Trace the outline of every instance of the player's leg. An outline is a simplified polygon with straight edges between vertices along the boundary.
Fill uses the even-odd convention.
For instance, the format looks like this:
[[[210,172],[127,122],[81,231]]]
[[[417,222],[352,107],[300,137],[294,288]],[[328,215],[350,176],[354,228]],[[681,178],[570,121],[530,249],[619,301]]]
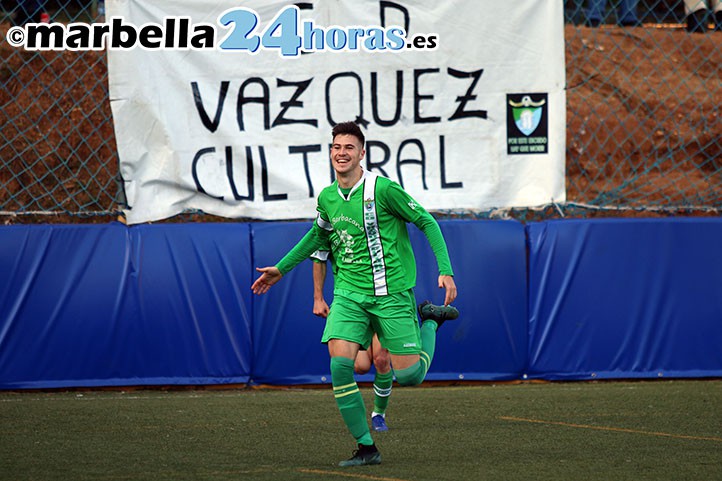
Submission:
[[[372,353],[371,348],[365,350],[361,349],[359,350],[354,361],[354,372],[357,374],[365,374],[369,372],[372,364]]]
[[[339,463],[342,466],[352,466],[381,463],[381,458],[371,436],[366,416],[366,408],[361,394],[354,377],[354,362],[361,347],[369,347],[373,333],[370,324],[359,299],[351,293],[345,295],[336,291],[334,299],[334,305],[328,317],[322,340],[328,344],[334,397],[345,424],[358,444],[358,449],[350,459]]]
[[[369,445],[373,443],[365,417],[365,407],[358,386],[354,380],[353,361],[359,349],[359,344],[340,339],[331,339],[328,343],[331,365],[331,370],[333,389],[337,404],[347,427],[358,443]]]
[[[436,333],[439,326],[445,321],[458,317],[458,311],[447,306],[432,306],[437,309],[418,309],[422,316],[422,324],[420,329],[417,318],[417,308],[413,290],[388,296],[380,328],[376,329],[381,339],[382,344],[390,351],[393,370],[397,381],[402,385],[417,385],[423,382],[435,354]],[[425,303],[421,306],[431,305]]]
[[[386,424],[385,415],[391,393],[393,381],[393,373],[391,369],[391,359],[389,351],[382,347],[376,334],[375,333],[369,352],[371,353],[376,372],[373,385],[374,393],[374,409],[372,413],[372,426],[374,430],[378,432],[387,431],[388,427]]]

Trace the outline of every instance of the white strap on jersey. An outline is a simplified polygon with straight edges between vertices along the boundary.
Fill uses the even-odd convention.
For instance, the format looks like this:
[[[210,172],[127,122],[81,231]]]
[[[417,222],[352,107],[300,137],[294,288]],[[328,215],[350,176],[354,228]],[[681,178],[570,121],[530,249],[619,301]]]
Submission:
[[[317,215],[316,222],[319,227],[327,231],[333,231],[333,225],[329,222],[325,221],[321,216],[319,212]]]
[[[370,257],[374,283],[374,292],[376,296],[388,295],[388,289],[386,281],[386,269],[383,248],[380,236],[375,201],[375,189],[378,176],[370,172],[366,172],[364,176],[363,209],[364,226]]]
[[[328,259],[330,252],[325,250],[318,250],[314,252],[309,256],[313,259],[316,259],[325,263]]]

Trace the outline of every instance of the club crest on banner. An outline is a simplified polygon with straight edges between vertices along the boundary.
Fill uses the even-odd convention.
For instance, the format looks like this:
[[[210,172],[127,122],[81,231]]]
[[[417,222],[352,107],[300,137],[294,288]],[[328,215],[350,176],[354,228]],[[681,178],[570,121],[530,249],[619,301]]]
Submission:
[[[507,94],[507,150],[509,154],[521,154],[548,153],[548,115],[547,111],[548,103],[547,93],[533,94]]]

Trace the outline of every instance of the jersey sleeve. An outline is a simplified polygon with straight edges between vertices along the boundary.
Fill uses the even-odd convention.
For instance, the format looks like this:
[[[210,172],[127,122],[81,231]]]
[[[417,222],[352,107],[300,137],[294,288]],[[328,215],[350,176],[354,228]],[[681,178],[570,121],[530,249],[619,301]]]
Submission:
[[[324,263],[329,260],[330,253],[331,249],[330,243],[328,237],[323,244],[315,251],[310,255],[311,260],[317,262]]]
[[[440,275],[454,275],[446,244],[442,233],[436,220],[398,184],[394,182],[390,182],[387,187],[385,197],[389,210],[395,215],[407,222],[411,222],[424,233],[435,255]]]
[[[328,245],[329,229],[331,226],[326,219],[322,218],[322,213],[319,208],[319,215],[311,228],[304,236],[276,265],[283,276],[303,261],[308,258],[323,245]]]

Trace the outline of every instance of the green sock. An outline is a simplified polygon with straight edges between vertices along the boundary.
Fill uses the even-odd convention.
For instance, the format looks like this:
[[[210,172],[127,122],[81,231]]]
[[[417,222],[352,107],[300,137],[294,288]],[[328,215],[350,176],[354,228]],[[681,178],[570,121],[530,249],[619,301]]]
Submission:
[[[343,357],[332,357],[330,362],[334,396],[345,424],[354,438],[359,444],[372,445],[373,443],[366,418],[366,411],[362,396],[354,379],[354,370],[353,372],[354,361]]]
[[[380,414],[384,414],[388,405],[389,399],[391,392],[393,381],[393,372],[391,371],[385,374],[382,374],[377,371],[375,375],[373,386],[374,390],[374,412]]]
[[[437,324],[433,321],[429,320],[422,323],[421,332],[422,348],[420,354],[420,359],[413,365],[405,369],[393,370],[400,385],[411,386],[421,384],[426,376],[434,356]]]
[[[436,322],[432,320],[427,320],[422,325],[420,329],[422,345],[420,356],[420,360],[424,363],[424,377],[429,369],[434,356],[436,339],[436,333],[438,326]]]

